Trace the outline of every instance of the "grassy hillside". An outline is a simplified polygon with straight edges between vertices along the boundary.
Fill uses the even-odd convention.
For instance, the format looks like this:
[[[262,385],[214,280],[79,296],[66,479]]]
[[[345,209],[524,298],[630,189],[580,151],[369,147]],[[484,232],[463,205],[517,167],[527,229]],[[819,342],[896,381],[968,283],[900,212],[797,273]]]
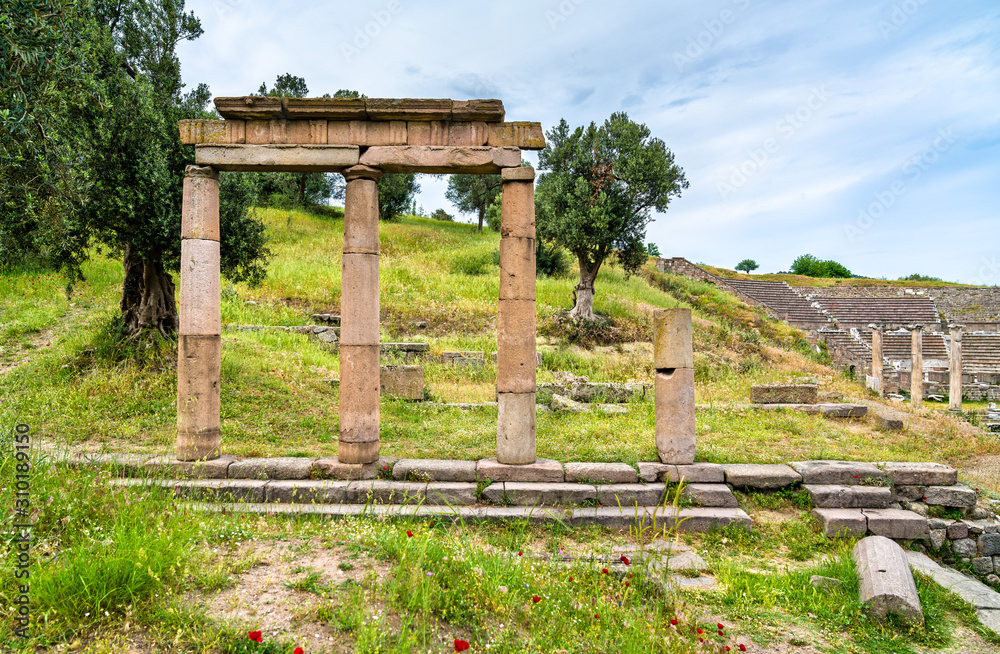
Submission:
[[[598,279],[595,310],[614,321],[598,333],[579,333],[559,318],[570,306],[575,277],[538,279],[539,382],[552,381],[559,370],[589,376],[592,381],[652,381],[651,316],[656,308],[687,306],[694,310],[699,442],[699,461],[785,461],[796,458],[927,459],[953,462],[998,450],[982,433],[949,417],[926,417],[919,433],[878,433],[867,420],[838,422],[792,413],[767,413],[744,410],[751,384],[784,380],[803,374],[820,377],[824,389],[861,397],[863,388],[825,365],[799,332],[707,284],[656,272],[653,265],[630,277],[617,266],[606,266]],[[176,377],[171,350],[137,352],[117,337],[115,327],[121,274],[120,263],[96,253],[84,270],[87,279],[67,298],[64,281],[56,275],[22,271],[1,276],[0,383],[6,390],[0,413],[4,422],[29,422],[40,436],[92,449],[170,451],[174,438]],[[488,359],[495,346],[498,233],[477,233],[472,226],[413,217],[380,225],[382,341],[427,341],[433,354],[446,350],[483,350],[488,363],[482,370],[460,369],[425,363],[427,397],[437,402],[486,402],[494,399],[495,367]],[[225,332],[223,348],[222,387],[223,449],[237,455],[334,455],[337,449],[337,391],[327,380],[340,377],[338,352],[298,334],[275,332]],[[299,212],[264,210],[274,255],[267,280],[258,288],[223,282],[222,317],[226,324],[303,325],[313,312],[339,312],[342,219]],[[382,399],[382,452],[394,456],[477,458],[495,453],[496,409],[469,411]],[[562,460],[638,461],[655,459],[652,402],[636,402],[624,416],[538,414],[538,454]]]
[[[859,277],[847,279],[839,278],[819,278],[786,273],[748,274],[723,268],[699,264],[702,268],[719,277],[726,278],[740,278],[767,281],[783,281],[792,286],[819,287],[826,287],[840,285],[856,287],[877,286],[892,286],[914,288],[961,287],[967,285],[953,282],[941,281],[925,281],[891,280]]]

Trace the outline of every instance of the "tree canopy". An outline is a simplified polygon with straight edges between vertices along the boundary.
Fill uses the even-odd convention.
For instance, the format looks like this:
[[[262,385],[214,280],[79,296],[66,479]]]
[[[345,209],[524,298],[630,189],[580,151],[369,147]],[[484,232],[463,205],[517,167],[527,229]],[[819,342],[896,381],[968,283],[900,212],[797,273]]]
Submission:
[[[565,119],[547,133],[547,146],[539,155],[539,168],[544,171],[536,187],[536,226],[539,239],[556,243],[575,255],[579,264],[580,280],[576,286],[574,306],[570,314],[574,318],[593,319],[594,282],[603,263],[613,255],[627,272],[633,272],[646,261],[645,232],[653,210],[664,212],[671,200],[689,186],[682,168],[675,163],[673,154],[660,139],[653,138],[647,126],[631,121],[624,112],[614,114],[599,127],[593,123],[572,130]]]
[[[445,196],[461,213],[476,213],[478,217],[478,230],[482,231],[489,206],[500,191],[502,183],[500,175],[476,175],[460,174],[449,176],[448,185]]]
[[[804,254],[795,259],[790,270],[791,273],[805,276],[823,278],[849,278],[853,277],[852,273],[843,265],[833,260],[821,260],[810,254]]]
[[[759,266],[755,260],[751,259],[744,259],[737,264],[735,270],[744,272],[749,273],[759,268]]]

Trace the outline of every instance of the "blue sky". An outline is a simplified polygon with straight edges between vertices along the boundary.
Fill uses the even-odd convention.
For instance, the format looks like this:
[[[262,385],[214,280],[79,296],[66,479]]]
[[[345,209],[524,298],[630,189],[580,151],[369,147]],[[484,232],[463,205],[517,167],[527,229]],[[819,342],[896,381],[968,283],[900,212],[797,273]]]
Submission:
[[[506,0],[502,3],[401,0],[341,2],[198,0],[186,3],[202,20],[205,35],[179,48],[186,83],[207,82],[216,96],[245,95],[287,71],[305,78],[312,96],[349,87],[373,97],[494,97],[504,100],[508,120],[539,120],[547,131],[563,117],[573,126],[599,121],[622,109],[668,144],[691,186],[648,226],[648,240],[657,243],[662,254],[731,268],[744,258],[755,258],[764,273],[785,270],[803,253],[837,260],[856,273],[892,279],[915,272],[967,283],[1000,284],[1000,4],[993,0],[800,1],[728,0],[602,3],[595,0]],[[423,176],[419,202],[427,212],[439,207],[455,211],[443,196],[447,181]]]

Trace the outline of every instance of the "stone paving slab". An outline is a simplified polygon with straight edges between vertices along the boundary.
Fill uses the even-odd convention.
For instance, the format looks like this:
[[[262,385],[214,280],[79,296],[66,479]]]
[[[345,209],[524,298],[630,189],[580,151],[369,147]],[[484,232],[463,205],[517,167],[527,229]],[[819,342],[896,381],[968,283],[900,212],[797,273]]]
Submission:
[[[271,457],[267,458],[249,458],[236,460],[230,463],[228,469],[228,477],[232,479],[278,479],[283,480],[306,479],[310,478],[311,469],[316,459],[303,457]]]
[[[801,475],[787,465],[779,464],[728,464],[723,466],[725,470],[725,481],[735,487],[763,489],[778,489],[801,481]]]
[[[426,493],[426,503],[433,505],[472,505],[477,503],[477,484],[466,482],[432,482],[427,484]]]
[[[224,479],[228,478],[228,469],[230,464],[237,460],[233,455],[222,455],[216,459],[201,461],[178,461],[174,455],[162,455],[149,459],[141,467],[150,474],[166,476],[173,479],[185,478]]]
[[[687,483],[723,483],[725,480],[725,467],[719,464],[709,463],[696,463],[692,464],[675,466],[676,472],[676,476],[670,476],[666,480],[672,482],[678,482],[683,480]]]
[[[862,509],[868,523],[868,532],[894,539],[925,539],[930,537],[928,522],[926,518],[914,512],[900,509]]]
[[[804,404],[796,403],[774,404],[755,404],[750,405],[753,409],[769,411],[782,410],[792,410],[813,415],[819,415],[830,418],[854,418],[865,417],[868,412],[868,407],[860,404],[834,403],[820,403]]]
[[[665,488],[665,484],[659,483],[645,484],[632,483],[628,484],[605,484],[597,487],[597,498],[599,503],[604,506],[621,506],[626,507],[659,505],[662,501]]]
[[[803,484],[826,485],[830,484],[847,485],[859,485],[867,479],[885,479],[886,473],[872,463],[829,460],[813,461],[793,461],[788,464],[801,475]]]
[[[977,500],[977,494],[974,490],[962,485],[955,485],[951,486],[929,486],[924,489],[924,494],[922,501],[930,505],[938,505],[950,507],[970,508],[976,506]]]
[[[393,478],[397,480],[415,480],[429,482],[476,482],[477,461],[463,460],[417,459],[399,459],[392,468]]]
[[[712,484],[695,483],[685,485],[682,490],[682,495],[691,500],[697,505],[703,507],[717,507],[738,508],[738,503],[731,489],[726,484]]]
[[[953,467],[941,464],[928,462],[884,462],[882,466],[894,485],[935,486],[949,486],[957,483],[957,470]]]
[[[427,484],[420,482],[401,482],[378,479],[373,480],[359,480],[350,482],[346,488],[345,501],[349,503],[406,504],[423,502],[426,495]]]
[[[268,483],[265,488],[266,502],[273,503],[337,504],[345,502],[346,490],[350,482],[343,480],[276,480]]]
[[[748,530],[752,530],[752,520],[748,514],[741,509],[727,508],[706,508],[691,508],[681,509],[678,515],[679,524],[675,525],[677,530],[685,532],[701,532],[732,524]]]
[[[820,521],[823,532],[830,537],[860,537],[865,535],[867,531],[867,519],[860,509],[831,508],[815,508],[812,512],[813,516]]]
[[[493,483],[483,491],[483,496],[490,501],[497,503],[508,501],[516,505],[534,506],[553,506],[567,504],[578,504],[598,498],[596,486],[585,484],[560,482],[548,483],[518,482],[504,482],[499,484]]]
[[[524,465],[509,465],[500,463],[494,458],[485,458],[477,461],[477,478],[484,480],[490,480],[494,482],[564,482],[564,476],[562,465],[559,461],[545,459],[537,459],[535,463]]]
[[[818,508],[888,508],[892,500],[892,489],[887,487],[849,486],[831,484],[827,485],[804,485],[803,487],[809,494],[814,506]]]
[[[635,468],[625,463],[606,463],[570,462],[563,465],[564,473],[566,482],[579,482],[609,484],[622,484],[635,483],[639,480]]]
[[[922,552],[907,551],[906,555],[912,569],[931,577],[937,583],[944,588],[951,591],[976,608],[981,624],[1000,636],[1000,594],[985,584],[953,569],[942,566]]]

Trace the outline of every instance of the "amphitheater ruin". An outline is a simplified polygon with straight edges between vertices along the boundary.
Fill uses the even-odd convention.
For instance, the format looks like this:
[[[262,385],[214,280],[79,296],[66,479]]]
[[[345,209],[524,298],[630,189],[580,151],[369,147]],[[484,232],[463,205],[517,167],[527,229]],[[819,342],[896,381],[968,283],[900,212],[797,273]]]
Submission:
[[[1000,287],[949,287],[853,286],[847,283],[826,287],[794,287],[785,282],[720,277],[682,258],[662,258],[657,260],[657,269],[705,281],[738,296],[743,302],[763,308],[773,317],[805,330],[814,344],[824,343],[835,363],[859,375],[867,375],[870,386],[887,395],[907,390],[917,403],[929,397],[949,398],[950,409],[961,409],[961,400],[1000,402]],[[913,378],[914,361],[922,374]]]

